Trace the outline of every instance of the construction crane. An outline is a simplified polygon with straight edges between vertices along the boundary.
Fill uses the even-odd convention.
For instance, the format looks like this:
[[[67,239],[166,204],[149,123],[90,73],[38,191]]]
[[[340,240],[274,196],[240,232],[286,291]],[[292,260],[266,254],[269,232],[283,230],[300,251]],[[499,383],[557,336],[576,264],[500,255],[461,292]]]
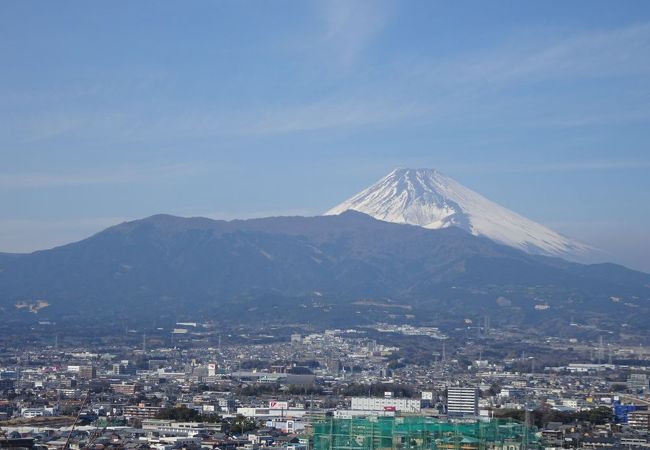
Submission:
[[[84,446],[83,449],[90,449],[97,439],[100,436],[105,432],[108,426],[108,422],[100,431],[98,428],[98,426],[90,437],[88,441]]]
[[[89,391],[86,391],[86,393],[84,397],[78,413],[73,423],[69,432],[65,443],[63,447],[62,446],[62,450],[68,450],[70,441],[72,436],[72,434],[79,420],[84,407],[89,397]]]

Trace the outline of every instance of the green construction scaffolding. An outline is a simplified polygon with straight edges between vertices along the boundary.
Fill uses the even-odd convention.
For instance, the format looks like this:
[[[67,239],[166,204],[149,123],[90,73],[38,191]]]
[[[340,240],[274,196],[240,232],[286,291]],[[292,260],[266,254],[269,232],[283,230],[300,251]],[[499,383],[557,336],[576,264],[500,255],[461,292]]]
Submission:
[[[538,450],[542,449],[542,443],[535,429],[515,421],[505,420],[498,420],[467,422],[455,422],[420,416],[400,417],[373,417],[360,418],[332,418],[313,423],[313,450]]]

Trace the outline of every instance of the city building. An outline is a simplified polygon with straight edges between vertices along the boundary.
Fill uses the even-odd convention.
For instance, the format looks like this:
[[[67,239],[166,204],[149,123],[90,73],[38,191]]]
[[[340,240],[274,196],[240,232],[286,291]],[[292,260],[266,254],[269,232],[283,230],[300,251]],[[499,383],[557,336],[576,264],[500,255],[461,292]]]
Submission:
[[[133,383],[121,383],[117,384],[112,384],[110,385],[112,390],[116,393],[127,395],[134,395],[137,389],[137,385]]]
[[[351,402],[351,410],[368,411],[396,411],[412,413],[418,413],[421,409],[421,401],[418,399],[392,398],[366,397],[352,397]]]
[[[641,431],[650,431],[650,411],[644,410],[639,410],[628,413],[628,426],[634,429]]]
[[[447,412],[448,416],[455,417],[478,416],[478,389],[474,387],[449,387],[447,395]]]
[[[146,406],[142,404],[137,405],[127,406],[123,407],[123,415],[128,418],[148,419],[152,419],[156,417],[160,412],[164,408],[151,406]]]
[[[147,430],[154,431],[161,434],[169,436],[187,436],[191,437],[198,434],[206,433],[211,429],[202,423],[192,422],[178,422],[169,420],[149,419],[145,419],[142,423],[142,429]]]
[[[627,386],[630,391],[635,392],[641,392],[646,393],[650,388],[650,380],[647,374],[643,373],[633,373],[628,376]]]
[[[82,365],[84,366],[79,366],[79,378],[88,380],[93,379],[96,377],[96,370],[94,366],[90,365]]]

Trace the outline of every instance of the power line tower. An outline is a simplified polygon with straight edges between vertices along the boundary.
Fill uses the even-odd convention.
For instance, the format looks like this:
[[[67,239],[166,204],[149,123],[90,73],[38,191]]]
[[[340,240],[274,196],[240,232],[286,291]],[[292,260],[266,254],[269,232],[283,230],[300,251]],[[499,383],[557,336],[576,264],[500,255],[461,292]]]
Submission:
[[[600,365],[604,359],[604,351],[603,338],[602,336],[603,335],[599,336],[599,341],[597,351],[597,361]]]
[[[610,343],[608,343],[608,362],[611,366],[612,362],[612,347]]]

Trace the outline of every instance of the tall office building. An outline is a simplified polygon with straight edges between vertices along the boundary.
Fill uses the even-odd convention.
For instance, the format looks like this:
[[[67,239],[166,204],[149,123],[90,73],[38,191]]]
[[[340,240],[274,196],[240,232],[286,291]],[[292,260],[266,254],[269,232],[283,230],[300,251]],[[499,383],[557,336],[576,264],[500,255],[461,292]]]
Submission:
[[[448,416],[456,417],[477,416],[478,414],[478,389],[474,387],[448,387],[447,402],[447,412]]]

